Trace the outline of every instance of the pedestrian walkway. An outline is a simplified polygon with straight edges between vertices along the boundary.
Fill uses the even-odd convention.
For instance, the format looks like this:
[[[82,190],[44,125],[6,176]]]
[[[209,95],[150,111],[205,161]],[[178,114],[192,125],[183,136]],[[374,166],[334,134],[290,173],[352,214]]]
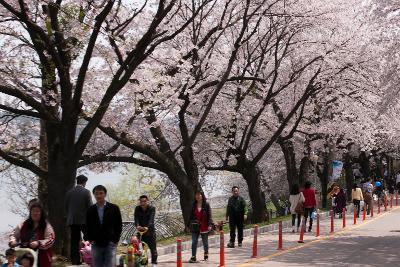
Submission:
[[[330,219],[326,217],[321,218],[321,237],[315,237],[315,224],[311,233],[306,233],[304,239],[304,244],[298,244],[299,237],[299,233],[292,233],[290,229],[284,229],[283,234],[283,250],[278,250],[278,235],[277,231],[261,234],[258,237],[258,259],[251,259],[252,254],[253,238],[246,238],[243,243],[243,247],[237,247],[233,249],[225,248],[225,266],[265,266],[268,260],[268,266],[304,266],[309,265],[314,266],[319,265],[325,262],[325,266],[329,266],[336,265],[337,261],[346,264],[338,266],[356,266],[354,265],[346,265],[349,261],[344,258],[340,259],[340,254],[336,253],[340,248],[340,241],[337,246],[330,246],[334,240],[339,240],[347,235],[356,231],[362,233],[370,231],[368,227],[374,226],[373,231],[384,232],[384,224],[395,226],[400,218],[400,210],[394,207],[391,211],[383,212],[378,215],[376,210],[373,219],[369,215],[364,223],[362,217],[358,219],[357,225],[353,225],[353,216],[349,213],[346,217],[346,228],[342,228],[343,220],[338,218],[334,219],[335,233],[330,235]],[[202,248],[198,249],[197,257],[200,262],[192,264],[188,263],[190,256],[190,251],[184,251],[182,256],[183,260],[183,266],[191,266],[195,267],[206,266],[219,266],[220,262],[219,246],[210,248],[208,262],[201,261],[203,254]],[[176,254],[160,256],[158,266],[163,267],[171,266],[176,266]],[[368,238],[361,238],[358,243],[368,251],[367,246],[375,247],[372,244],[363,244],[364,241],[373,240]],[[348,253],[352,253],[358,244],[354,244],[354,240],[346,248]],[[296,257],[290,257],[290,255],[297,253],[300,258],[296,263]],[[329,254],[328,261],[324,260],[321,255]],[[365,266],[384,266],[382,265],[362,265]],[[274,262],[276,258],[282,260]],[[395,235],[394,231],[389,237]],[[325,248],[321,252],[321,246]],[[273,261],[275,265],[270,265]],[[398,244],[400,247],[400,238]],[[342,244],[346,244],[345,240]]]

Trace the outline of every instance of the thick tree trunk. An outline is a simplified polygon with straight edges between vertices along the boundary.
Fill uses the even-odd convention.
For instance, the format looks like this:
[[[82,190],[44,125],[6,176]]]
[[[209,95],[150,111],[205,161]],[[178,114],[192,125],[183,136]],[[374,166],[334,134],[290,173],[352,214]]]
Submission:
[[[320,178],[321,185],[322,201],[322,208],[327,208],[327,195],[329,176],[329,160],[326,158],[324,158],[324,164],[322,173],[319,178]]]
[[[296,184],[300,185],[300,183],[296,165],[296,155],[294,149],[294,147],[292,141],[288,140],[284,141],[282,141],[278,142],[280,146],[284,156],[285,160],[286,171],[286,175],[289,187],[289,191],[291,189],[294,184]]]
[[[64,206],[65,197],[68,190],[74,186],[77,168],[72,164],[70,160],[59,154],[57,158],[49,159],[49,173],[47,181],[48,195],[47,201],[48,211],[48,218],[56,233],[56,241],[54,247],[54,252],[65,256],[68,255],[69,245],[69,239],[66,235],[67,231],[66,222],[66,216]]]
[[[249,165],[242,169],[242,173],[241,173],[247,184],[252,207],[252,214],[251,223],[257,223],[264,222],[266,219],[266,204],[265,195],[261,188],[261,180],[260,173],[257,166]]]

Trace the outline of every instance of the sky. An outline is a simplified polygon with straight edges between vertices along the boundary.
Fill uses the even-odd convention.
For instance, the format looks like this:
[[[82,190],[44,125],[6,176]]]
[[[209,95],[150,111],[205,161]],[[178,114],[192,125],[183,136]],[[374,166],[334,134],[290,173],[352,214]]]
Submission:
[[[0,233],[8,231],[14,227],[24,219],[19,216],[10,212],[10,208],[12,204],[10,200],[7,197],[7,188],[1,185],[0,190],[0,214],[2,218],[0,221]],[[98,174],[91,172],[87,172],[86,175],[89,179],[86,188],[92,190],[94,186],[100,184],[104,185],[114,183],[118,183],[123,176],[120,171],[117,170],[113,172],[109,172]]]

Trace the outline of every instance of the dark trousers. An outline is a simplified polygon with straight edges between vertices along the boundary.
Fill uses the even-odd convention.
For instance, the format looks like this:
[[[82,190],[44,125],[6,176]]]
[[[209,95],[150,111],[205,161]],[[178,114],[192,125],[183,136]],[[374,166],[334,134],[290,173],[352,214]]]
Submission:
[[[235,243],[236,233],[236,229],[237,227],[238,237],[238,243],[242,243],[243,239],[243,234],[244,222],[243,218],[241,219],[230,218],[229,224],[230,230],[230,243],[234,244]]]
[[[73,265],[79,265],[81,262],[80,249],[81,233],[84,233],[85,229],[85,225],[70,225],[71,242],[70,247],[70,253],[71,261]]]
[[[360,200],[358,200],[354,199],[353,201],[354,207],[357,211],[357,217],[359,217],[360,211]]]
[[[300,227],[301,215],[302,214],[292,214],[292,226],[295,226],[296,216],[297,218],[297,227]]]
[[[310,208],[305,208],[304,211],[304,225],[308,224],[307,223],[307,218],[310,217],[309,229],[312,229],[313,219],[311,217],[312,212],[314,211],[314,207]]]
[[[157,264],[158,255],[157,250],[156,239],[156,235],[154,234],[150,234],[148,235],[143,235],[142,237],[142,241],[146,243],[149,247],[151,254],[151,261],[153,264]]]

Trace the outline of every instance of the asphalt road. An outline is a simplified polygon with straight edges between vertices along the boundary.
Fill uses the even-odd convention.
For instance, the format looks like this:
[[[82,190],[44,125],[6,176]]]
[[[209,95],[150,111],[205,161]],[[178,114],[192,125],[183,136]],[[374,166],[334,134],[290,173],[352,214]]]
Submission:
[[[346,230],[334,236],[315,240],[304,246],[286,250],[282,253],[257,259],[244,264],[236,265],[240,267],[289,266],[367,266],[400,266],[400,209],[396,209],[389,213],[386,213],[362,224],[355,226],[350,226]]]

